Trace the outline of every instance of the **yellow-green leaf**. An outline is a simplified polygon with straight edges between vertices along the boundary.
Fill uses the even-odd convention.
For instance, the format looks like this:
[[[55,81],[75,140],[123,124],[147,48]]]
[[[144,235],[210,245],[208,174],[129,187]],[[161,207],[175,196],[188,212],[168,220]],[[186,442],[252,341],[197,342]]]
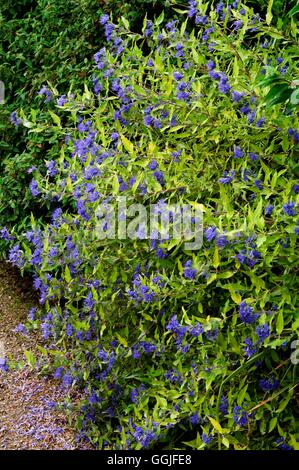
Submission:
[[[128,138],[121,134],[121,139],[123,144],[125,148],[129,153],[133,153],[134,149],[134,145],[130,142]]]
[[[272,20],[273,16],[272,12],[273,0],[269,0],[267,11],[266,17],[266,21],[267,25],[270,25]]]
[[[65,269],[65,279],[67,283],[70,283],[71,279],[71,277],[70,270],[68,266],[66,266]]]
[[[284,327],[284,323],[283,310],[280,310],[278,316],[277,315],[276,327],[276,331],[279,336],[282,332]]]
[[[215,418],[209,417],[208,417],[211,423],[216,431],[222,434],[223,432],[223,430],[219,422],[214,419]]]
[[[216,245],[215,248],[213,258],[213,266],[214,268],[218,268],[219,264],[220,264],[220,260],[218,248]]]

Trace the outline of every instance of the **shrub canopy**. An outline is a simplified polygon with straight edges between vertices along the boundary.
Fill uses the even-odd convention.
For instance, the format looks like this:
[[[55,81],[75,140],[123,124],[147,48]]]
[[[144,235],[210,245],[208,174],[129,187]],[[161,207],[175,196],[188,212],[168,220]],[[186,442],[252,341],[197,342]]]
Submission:
[[[98,448],[139,449],[158,445],[163,448],[262,449],[298,447],[298,420],[295,358],[290,359],[299,330],[297,260],[299,224],[298,215],[298,118],[294,101],[265,103],[268,78],[275,76],[290,83],[299,71],[296,63],[297,31],[294,19],[284,32],[271,25],[271,14],[264,20],[250,8],[235,2],[231,8],[192,1],[180,20],[164,21],[163,14],[153,22],[145,18],[142,33],[132,33],[126,19],[115,25],[106,14],[99,19],[108,43],[94,55],[94,73],[81,94],[73,90],[61,96],[56,88],[46,84],[40,91],[41,108],[32,110],[30,115],[20,112],[11,117],[17,126],[26,125],[31,136],[43,136],[54,148],[43,169],[32,169],[31,194],[52,211],[51,220],[41,226],[32,218],[32,228],[14,241],[9,253],[10,262],[35,272],[34,286],[40,293],[41,312],[31,311],[27,328],[40,329],[45,342],[38,365],[42,371],[53,374],[67,389],[76,386],[82,389],[81,404],[68,403],[69,408],[77,411],[80,436],[87,436]],[[98,207],[105,203],[117,208],[119,196],[126,196],[128,205],[137,202],[148,208],[154,203],[162,217],[170,214],[167,204],[189,204],[203,211],[204,239],[201,249],[186,251],[184,240],[172,239],[150,240],[144,237],[144,227],[137,227],[136,239],[98,239]],[[2,229],[2,237],[9,241],[14,235]]]

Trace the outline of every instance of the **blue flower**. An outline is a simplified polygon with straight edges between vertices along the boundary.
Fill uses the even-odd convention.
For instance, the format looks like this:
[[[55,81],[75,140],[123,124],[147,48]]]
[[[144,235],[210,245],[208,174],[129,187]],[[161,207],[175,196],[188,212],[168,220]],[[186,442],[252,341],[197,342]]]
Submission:
[[[190,422],[193,426],[197,426],[199,424],[200,420],[200,418],[197,412],[194,413],[194,414],[190,416],[189,420]]]
[[[159,182],[161,186],[165,185],[165,181],[164,174],[161,170],[158,170],[154,171],[153,175],[158,182]]]
[[[57,165],[56,161],[52,160],[48,162],[47,161],[46,167],[47,165],[48,172],[47,172],[50,177],[57,175],[58,172],[56,167]]]
[[[244,342],[245,344],[244,350],[245,354],[248,358],[252,357],[253,355],[257,353],[257,348],[256,346],[250,338],[245,338]]]
[[[207,42],[209,40],[210,36],[214,31],[214,27],[210,26],[212,27],[207,28],[204,32],[202,36],[202,40],[203,42]]]
[[[37,310],[37,308],[35,307],[33,307],[29,309],[28,316],[29,320],[34,321],[35,319],[36,314]]]
[[[254,181],[254,186],[255,184],[256,188],[262,190],[263,188],[263,184],[261,180],[257,179]]]
[[[179,81],[183,79],[184,75],[183,73],[179,72],[175,72],[174,71],[173,76],[176,81]]]
[[[1,238],[6,241],[10,241],[14,239],[15,238],[11,235],[9,233],[6,227],[3,227],[0,231],[0,238]]]
[[[254,314],[251,306],[247,305],[245,301],[242,301],[239,306],[239,313],[241,321],[247,324],[252,324],[257,320],[258,316],[258,314]]]
[[[256,327],[256,334],[257,334],[259,338],[258,342],[262,342],[267,338],[270,336],[270,329],[269,325],[265,323],[265,324]]]
[[[65,368],[61,366],[57,368],[56,369],[54,373],[53,376],[55,379],[61,379],[63,375],[64,369]]]
[[[9,250],[9,262],[18,267],[21,268],[23,267],[25,263],[24,256],[19,244],[15,245]]]
[[[112,34],[114,30],[115,27],[114,24],[110,23],[105,23],[105,36],[107,41],[110,42],[112,41]]]
[[[217,14],[219,14],[223,12],[224,7],[224,3],[225,2],[221,1],[217,3],[216,6],[215,10]]]
[[[150,170],[155,170],[158,166],[158,164],[156,160],[155,159],[151,161],[148,166]]]
[[[174,369],[167,371],[164,375],[164,377],[172,383],[181,383],[182,381],[181,373]]]
[[[154,26],[152,21],[148,20],[146,20],[146,26],[145,31],[144,33],[145,37],[149,38],[150,37],[153,35],[153,28]]]
[[[214,80],[220,80],[221,76],[219,72],[215,72],[214,70],[210,70],[209,73],[210,78],[212,78]]]
[[[104,26],[105,25],[108,23],[109,19],[110,19],[108,14],[103,14],[100,18],[100,24]]]
[[[62,382],[65,387],[67,388],[71,387],[74,382],[74,378],[73,377],[70,373],[66,373],[63,377],[63,382]]]
[[[217,228],[215,226],[211,226],[205,230],[205,236],[208,242],[212,241],[217,235]]]
[[[109,358],[109,356],[107,352],[102,349],[99,349],[98,353],[97,355],[100,360],[104,362],[107,362]]]
[[[242,158],[244,156],[244,152],[240,147],[236,146],[234,146],[234,157],[237,158]]]
[[[250,113],[252,110],[249,105],[250,104],[246,103],[240,108],[240,112],[241,112],[246,115]]]
[[[238,102],[245,96],[245,94],[241,92],[236,91],[232,91],[231,94],[232,100],[237,103]]]
[[[196,24],[199,25],[197,24],[206,25],[208,22],[208,16],[206,15],[196,15],[195,20],[195,24]]]
[[[194,280],[198,272],[198,270],[194,268],[192,268],[192,260],[189,260],[185,263],[184,268],[184,277],[187,279]]]
[[[50,102],[52,99],[52,92],[45,86],[44,86],[39,90],[38,94],[41,96],[45,96],[45,102]]]
[[[265,209],[265,214],[266,216],[270,216],[272,214],[274,207],[272,204],[269,204]]]
[[[176,96],[179,100],[187,102],[189,100],[190,96],[190,92],[186,91],[179,91]]]
[[[153,354],[157,349],[157,347],[152,343],[145,341],[140,341],[140,346],[144,353],[145,352],[147,354]]]
[[[177,20],[173,20],[169,22],[165,25],[165,27],[169,32],[174,33],[177,31],[176,24],[177,24]]]
[[[228,245],[229,242],[224,234],[220,235],[219,235],[216,240],[216,244],[219,248],[223,248]]]
[[[237,31],[242,28],[243,24],[242,20],[235,20],[232,24],[232,26],[231,26],[234,31]]]
[[[259,128],[263,127],[264,123],[266,122],[265,118],[261,117],[263,118],[259,118],[256,123],[256,126]]]
[[[228,184],[232,182],[235,176],[236,172],[237,171],[232,170],[230,171],[224,171],[223,176],[217,181],[221,184]]]
[[[228,81],[227,77],[221,77],[218,87],[219,91],[224,94],[226,94],[230,91],[231,87]]]
[[[66,95],[64,95],[60,96],[57,100],[57,105],[60,106],[64,106],[67,102],[67,100]]]
[[[191,336],[196,337],[200,336],[204,331],[204,329],[202,325],[198,322],[194,327],[190,327],[189,332]]]
[[[254,161],[258,160],[259,156],[256,154],[252,152],[250,152],[249,155],[250,160]]]
[[[66,327],[66,334],[68,337],[72,336],[73,332],[73,328],[71,324],[69,322]]]
[[[204,444],[209,445],[211,442],[212,444],[213,438],[213,437],[208,435],[204,433],[203,432],[201,437]]]
[[[175,162],[179,162],[180,161],[180,157],[182,153],[182,151],[180,150],[178,151],[176,151],[172,152],[173,161]]]
[[[215,69],[216,65],[214,61],[213,60],[209,60],[207,63],[207,67],[209,71],[211,71]]]
[[[289,201],[285,204],[284,204],[282,208],[286,215],[291,216],[297,215],[296,214],[297,212],[295,208],[295,202],[291,202]]]
[[[190,18],[194,17],[197,13],[197,1],[195,0],[189,0],[189,4],[188,15]]]
[[[137,404],[138,402],[138,400],[139,392],[137,388],[135,388],[131,391],[130,395],[131,399],[134,404]]]
[[[96,79],[93,79],[94,92],[96,95],[99,95],[103,88],[103,87],[98,78],[94,78]]]
[[[158,247],[156,251],[156,253],[159,259],[164,259],[169,256],[168,255],[168,254],[164,252],[164,250],[160,247]]]
[[[144,124],[149,127],[149,126],[153,125],[154,119],[152,116],[148,115],[147,114],[144,118]]]
[[[247,425],[248,421],[248,415],[246,411],[242,410],[243,409],[239,406],[235,406],[233,410],[233,417],[234,421],[238,426],[242,427]]]
[[[17,115],[16,111],[13,111],[10,116],[10,122],[16,126],[17,128],[22,122],[17,116]]]
[[[9,370],[9,368],[7,362],[5,358],[0,358],[0,370],[2,370],[4,372],[8,372]]]
[[[276,444],[280,445],[279,446],[279,449],[285,451],[292,451],[293,449],[293,447],[289,445],[284,443],[284,439],[285,438],[281,437],[276,440]]]
[[[279,381],[274,377],[271,377],[267,379],[261,379],[259,383],[259,384],[261,388],[264,392],[269,392],[278,389],[280,385]]]
[[[113,132],[110,137],[111,137],[111,139],[114,143],[114,141],[118,141],[119,137],[119,134],[117,132]]]
[[[30,190],[33,196],[38,196],[40,193],[39,186],[38,188],[38,183],[33,179],[30,184],[30,186],[29,184]]]
[[[177,315],[174,315],[171,319],[166,326],[166,329],[171,331],[175,333],[178,332],[181,326],[177,319]]]
[[[222,395],[220,400],[220,404],[219,408],[221,413],[225,415],[228,413],[228,399],[223,395]]]

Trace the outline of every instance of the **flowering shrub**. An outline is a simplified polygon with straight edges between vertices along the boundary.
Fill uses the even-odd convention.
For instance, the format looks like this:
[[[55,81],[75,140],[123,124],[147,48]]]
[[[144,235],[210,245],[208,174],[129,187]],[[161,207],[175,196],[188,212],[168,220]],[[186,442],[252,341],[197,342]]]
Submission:
[[[94,75],[82,94],[70,92],[60,97],[55,89],[45,85],[40,92],[42,111],[27,116],[17,113],[13,118],[25,122],[33,135],[45,133],[56,150],[41,172],[33,169],[30,190],[34,197],[53,208],[51,220],[41,226],[32,218],[32,228],[17,239],[3,226],[1,234],[11,245],[8,258],[14,265],[34,271],[34,286],[40,293],[40,311],[31,310],[28,324],[22,328],[40,329],[45,344],[40,349],[45,358],[37,363],[42,371],[54,375],[67,390],[77,386],[83,391],[80,405],[68,404],[77,413],[80,436],[87,436],[97,448],[136,449],[153,447],[176,448],[246,449],[298,448],[298,396],[295,367],[290,358],[299,329],[297,263],[299,223],[298,143],[298,117],[285,103],[265,108],[263,99],[267,90],[259,86],[260,81],[274,70],[289,77],[299,72],[293,58],[294,32],[284,35],[245,5],[235,0],[229,9],[221,2],[214,6],[191,0],[180,21],[163,21],[163,14],[154,22],[145,19],[142,34],[132,33],[126,20],[114,25],[107,14],[99,19],[108,43],[94,55]],[[163,216],[169,204],[190,204],[203,210],[204,240],[201,249],[187,251],[183,239],[147,239],[139,226],[135,239],[98,238],[98,205],[107,203],[116,208],[119,195],[148,207],[154,203]]]

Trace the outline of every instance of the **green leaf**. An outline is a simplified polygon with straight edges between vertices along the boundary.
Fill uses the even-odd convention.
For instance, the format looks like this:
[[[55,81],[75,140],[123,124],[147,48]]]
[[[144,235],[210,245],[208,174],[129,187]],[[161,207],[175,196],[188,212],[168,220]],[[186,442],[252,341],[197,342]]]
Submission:
[[[134,146],[129,140],[128,138],[121,134],[121,139],[123,144],[125,148],[130,154],[134,152]]]
[[[277,334],[281,334],[284,328],[284,321],[283,310],[281,309],[277,317],[276,324],[276,330]]]
[[[294,321],[296,322],[293,322],[292,326],[292,330],[294,331],[298,329],[299,327],[299,317]]]
[[[291,17],[299,13],[299,5],[294,6],[288,13],[287,16]]]
[[[207,285],[211,284],[213,282],[217,279],[217,275],[218,274],[214,273],[208,278],[207,283]]]
[[[34,368],[36,364],[36,359],[32,352],[33,351],[24,351],[24,354],[26,359],[28,363],[31,368]]]
[[[212,417],[208,417],[209,420],[216,431],[222,434],[223,432],[223,430],[219,422],[213,418]]]
[[[155,24],[158,25],[162,24],[164,20],[164,12],[163,10],[159,17],[155,20]]]
[[[273,431],[275,428],[277,424],[277,417],[275,417],[271,419],[269,425],[269,429],[268,431],[269,433]]]
[[[66,265],[65,270],[65,279],[67,283],[70,283],[71,279],[71,275],[70,270],[68,266],[69,265]]]
[[[116,335],[120,343],[121,344],[125,347],[129,346],[128,345],[128,344],[125,338],[121,337],[117,332]]]
[[[269,92],[266,97],[267,105],[270,107],[276,104],[286,101],[290,96],[292,92],[292,89],[286,84],[277,84],[279,85],[274,85]]]
[[[230,289],[230,294],[232,299],[236,304],[240,304],[242,300],[242,299],[241,295],[237,293],[237,292],[232,289]]]
[[[247,390],[248,386],[248,384],[246,384],[239,393],[237,399],[237,404],[241,407],[244,400]]]
[[[268,6],[267,8],[266,21],[267,25],[270,25],[272,20],[273,16],[272,12],[273,0],[269,0]]]
[[[58,115],[57,115],[53,112],[49,110],[49,113],[52,118],[53,122],[59,126],[60,128],[61,126],[61,121]]]
[[[215,248],[213,258],[213,267],[217,269],[220,264],[220,260],[218,248],[216,245]]]
[[[122,15],[121,20],[123,24],[127,30],[130,30],[130,25],[128,20],[123,16]]]
[[[222,440],[223,445],[227,448],[229,448],[230,444],[228,439],[225,437],[223,437]]]
[[[261,88],[267,87],[272,84],[277,83],[283,83],[284,81],[281,75],[275,74],[268,77],[258,82],[258,86],[263,87]]]

